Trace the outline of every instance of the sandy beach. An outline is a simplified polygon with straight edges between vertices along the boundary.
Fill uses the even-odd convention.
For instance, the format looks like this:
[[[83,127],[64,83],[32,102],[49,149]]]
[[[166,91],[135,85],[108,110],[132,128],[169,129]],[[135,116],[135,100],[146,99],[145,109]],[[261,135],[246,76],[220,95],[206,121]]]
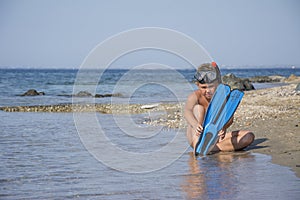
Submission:
[[[253,131],[256,137],[255,141],[248,149],[249,151],[254,152],[268,154],[272,156],[272,161],[277,164],[284,165],[292,168],[296,173],[299,178],[300,176],[300,117],[300,92],[295,92],[296,84],[291,84],[286,86],[247,92],[236,114],[236,122],[233,124],[232,129],[247,129]]]
[[[295,89],[297,85],[296,83],[292,83],[286,86],[257,90],[247,91],[238,109],[235,114],[235,121],[228,131],[239,130],[243,129],[252,131],[255,135],[255,141],[246,150],[253,152],[271,155],[273,163],[290,167],[295,172],[298,177],[300,177],[300,101],[300,91],[296,92]],[[182,114],[179,110],[182,105],[178,105],[177,110],[173,108],[173,114],[171,111],[166,117],[168,120],[159,119],[148,123],[153,124],[163,124],[170,127],[179,127],[185,124]]]
[[[258,90],[247,91],[235,115],[235,121],[230,130],[234,130],[245,129],[253,131],[256,137],[254,143],[245,150],[252,152],[267,154],[272,156],[272,162],[289,167],[296,172],[297,176],[300,177],[300,99],[300,92],[295,91],[297,83],[291,83],[284,86]],[[123,105],[95,104],[97,105],[67,105],[31,106],[1,107],[0,109],[7,112],[79,112],[94,111],[108,114],[112,113],[116,114],[129,113],[133,114],[146,113],[145,117],[143,118],[142,123],[155,126],[159,125],[171,128],[185,128],[186,124],[182,114],[183,110],[184,102],[175,104],[165,104],[143,105],[139,104]]]
[[[249,130],[255,133],[255,141],[245,150],[252,152],[267,154],[272,156],[272,163],[290,167],[295,172],[298,177],[300,177],[300,101],[300,92],[295,91],[297,84],[293,83],[285,86],[258,90],[247,91],[238,109],[235,114],[235,121],[229,130]],[[178,108],[173,114],[168,114],[165,124],[171,127],[184,124],[184,120]],[[161,119],[151,122],[155,124],[160,124]],[[179,107],[184,105],[179,105]]]

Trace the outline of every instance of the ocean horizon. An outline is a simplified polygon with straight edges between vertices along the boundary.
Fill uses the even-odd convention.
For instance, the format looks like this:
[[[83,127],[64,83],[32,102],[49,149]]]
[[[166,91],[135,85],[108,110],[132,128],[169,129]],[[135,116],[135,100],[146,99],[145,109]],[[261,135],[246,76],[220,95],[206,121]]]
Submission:
[[[220,64],[219,67],[223,69],[273,69],[300,69],[300,64],[271,64],[267,65],[265,64],[261,64],[253,65],[255,64],[235,65],[237,64],[224,65]],[[80,65],[75,67],[73,66],[39,66],[19,65],[14,66],[8,65],[0,65],[0,69],[40,69],[51,70],[49,69],[57,70],[61,69],[63,70],[70,69],[74,70],[78,70],[82,67]],[[126,65],[122,66],[109,66],[109,69],[120,70],[129,70],[133,68],[135,66],[131,66]],[[183,69],[181,70],[192,69],[192,67],[190,66],[174,66],[170,65],[169,67],[178,70]],[[96,66],[98,67],[83,67],[86,69],[92,70],[99,69],[101,70],[106,68],[104,67],[100,67]],[[154,68],[152,69],[158,69],[156,68],[158,67]]]

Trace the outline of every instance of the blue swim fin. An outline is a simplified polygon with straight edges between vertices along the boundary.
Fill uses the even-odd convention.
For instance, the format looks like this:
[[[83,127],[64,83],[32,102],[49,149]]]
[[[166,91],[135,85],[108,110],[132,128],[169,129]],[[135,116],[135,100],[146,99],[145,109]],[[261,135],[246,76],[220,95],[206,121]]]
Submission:
[[[224,104],[225,102],[225,105],[227,100],[229,93],[230,95],[230,88],[228,85],[220,84],[219,84],[209,105],[207,109],[203,124],[204,131],[207,125],[213,123],[211,122],[215,119],[218,112]],[[202,150],[200,149],[205,147],[204,141],[205,135],[203,130],[203,134],[201,134],[195,148],[195,153],[197,156],[200,152]],[[204,150],[203,148],[202,153]]]
[[[225,119],[225,123],[221,128],[222,129],[225,124],[226,126],[226,124],[233,116],[241,101],[244,95],[245,94],[241,91],[237,89],[235,89],[231,91],[229,99],[227,105],[226,103]]]
[[[208,124],[211,123],[212,120],[215,119],[218,113],[214,111],[221,110],[222,106],[224,106],[224,102],[226,102],[226,99],[230,93],[230,88],[228,85],[220,84],[219,84],[209,105],[204,119],[203,127]]]
[[[226,85],[220,84],[217,89],[208,107],[203,125],[204,129],[198,142],[195,149],[195,155],[201,154],[204,155],[208,154],[213,148],[218,140],[218,133],[228,122],[232,117],[238,106],[244,94],[242,91],[236,90],[230,91],[230,87]]]

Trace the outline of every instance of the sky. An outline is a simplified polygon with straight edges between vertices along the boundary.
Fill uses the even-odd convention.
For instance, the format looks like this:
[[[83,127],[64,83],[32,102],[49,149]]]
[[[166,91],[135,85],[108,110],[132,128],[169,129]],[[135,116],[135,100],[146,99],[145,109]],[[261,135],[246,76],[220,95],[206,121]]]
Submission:
[[[185,34],[201,45],[218,64],[231,66],[259,66],[282,65],[300,66],[300,1],[296,0],[194,0],[187,1],[171,0],[111,0],[107,1],[101,0],[0,0],[0,67],[66,68],[78,68],[93,49],[103,41],[125,31],[146,27],[159,27],[173,30]],[[170,60],[170,65],[183,65],[180,61],[167,54],[155,52],[145,54],[141,53],[121,59],[116,63],[120,66],[127,66],[150,62],[164,62],[153,58],[160,57],[160,59]]]

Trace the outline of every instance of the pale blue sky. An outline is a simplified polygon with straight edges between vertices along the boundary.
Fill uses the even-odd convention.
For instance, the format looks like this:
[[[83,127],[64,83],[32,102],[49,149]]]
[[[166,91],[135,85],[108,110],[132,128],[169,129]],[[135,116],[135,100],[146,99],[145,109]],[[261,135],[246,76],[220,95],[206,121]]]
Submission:
[[[202,45],[219,64],[226,65],[275,65],[284,64],[300,66],[300,1],[296,0],[195,0],[188,1],[170,0],[153,0],[149,1],[137,0],[109,0],[105,1],[89,0],[0,0],[0,67],[78,67],[91,50],[98,44],[111,36],[130,29],[145,27],[161,27],[176,30],[189,36]],[[132,58],[123,60],[124,66],[135,64]],[[152,61],[146,59],[145,62]]]

